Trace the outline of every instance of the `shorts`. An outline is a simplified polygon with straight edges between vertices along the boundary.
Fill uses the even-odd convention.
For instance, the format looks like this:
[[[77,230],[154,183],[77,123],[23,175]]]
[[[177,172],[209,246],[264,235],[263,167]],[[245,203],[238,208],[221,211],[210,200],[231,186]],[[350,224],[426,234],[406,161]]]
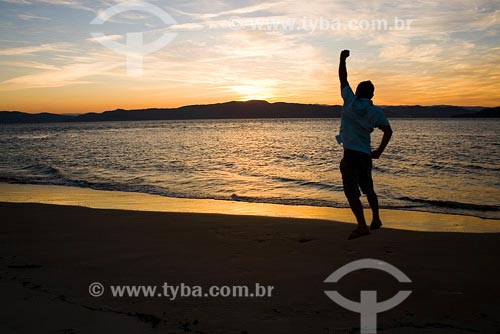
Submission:
[[[344,192],[347,198],[359,198],[361,195],[359,188],[361,188],[362,192],[366,194],[374,191],[372,176],[372,159],[370,155],[362,152],[346,149],[344,152],[344,156],[340,164],[340,169],[342,176]]]

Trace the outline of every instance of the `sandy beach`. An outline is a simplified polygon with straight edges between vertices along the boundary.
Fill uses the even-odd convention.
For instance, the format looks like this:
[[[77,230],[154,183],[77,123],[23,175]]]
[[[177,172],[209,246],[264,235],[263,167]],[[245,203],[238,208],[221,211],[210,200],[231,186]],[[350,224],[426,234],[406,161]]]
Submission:
[[[413,291],[409,298],[392,310],[378,314],[378,333],[498,333],[500,329],[498,318],[500,293],[497,250],[500,233],[411,231],[386,227],[367,237],[352,241],[345,240],[353,224],[329,220],[210,213],[129,211],[114,209],[100,209],[68,205],[0,202],[3,217],[0,231],[2,311],[0,329],[1,333],[186,333],[359,333],[359,314],[343,309],[325,295],[324,290],[337,290],[348,299],[359,300],[360,290],[377,290],[379,302],[391,297],[400,290],[409,289]],[[166,281],[170,285],[210,286],[261,285],[274,286],[271,297],[191,297],[171,299],[166,297],[113,297],[109,287],[121,285],[143,285],[162,286]],[[388,262],[403,271],[413,282],[408,284],[399,283],[388,274],[375,270],[361,270],[350,274],[337,283],[324,283],[325,278],[346,263],[365,258],[372,258]],[[101,282],[105,293],[99,297],[89,295],[89,284]],[[400,223],[411,222],[411,216],[401,214]]]

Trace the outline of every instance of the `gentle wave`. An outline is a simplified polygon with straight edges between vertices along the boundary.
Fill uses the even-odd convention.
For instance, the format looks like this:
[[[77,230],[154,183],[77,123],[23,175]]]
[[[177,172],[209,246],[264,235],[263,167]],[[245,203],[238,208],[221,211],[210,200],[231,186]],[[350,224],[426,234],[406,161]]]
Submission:
[[[314,199],[298,199],[300,198],[292,199],[279,198],[265,197],[260,197],[240,196],[236,194],[232,194],[229,199],[236,201],[255,203],[264,203],[273,204],[292,205],[311,206],[332,207],[347,207],[344,205],[330,201]],[[228,199],[227,197],[222,199]]]
[[[3,169],[0,173],[0,181],[12,183],[12,182],[19,183],[34,183],[55,184],[59,184],[58,180],[59,181],[64,184],[66,180],[62,174],[57,168],[46,165],[40,164],[35,164],[31,165],[24,166],[14,169]]]
[[[21,167],[6,173],[5,169],[0,172],[0,182],[6,183],[29,184],[61,185],[112,191],[135,192],[168,197],[202,199],[229,200],[256,203],[264,203],[288,205],[297,205],[331,207],[347,207],[346,201],[342,201],[302,198],[291,198],[244,196],[234,193],[228,196],[198,196],[193,194],[176,192],[160,187],[149,184],[133,184],[144,180],[138,177],[132,179],[127,183],[121,183],[113,181],[105,182],[99,182],[72,178],[65,176],[61,170],[52,166],[40,164],[34,164]],[[481,205],[470,203],[423,199],[404,196],[395,198],[401,203],[380,206],[389,209],[413,209],[420,210],[426,207],[431,210],[435,208],[456,209],[473,211],[481,218],[481,212],[500,212],[500,207],[493,205]],[[304,188],[311,187],[341,191],[343,186],[283,177],[271,177],[276,181],[286,183],[291,183]]]
[[[288,183],[292,183],[299,186],[304,186],[335,191],[342,191],[343,189],[341,185],[334,185],[322,182],[304,180],[278,176],[273,176],[275,177],[270,177],[274,180],[279,182]]]
[[[490,205],[481,205],[469,203],[450,201],[435,200],[423,199],[407,197],[398,197],[399,200],[425,204],[430,206],[434,206],[453,209],[461,209],[479,211],[500,211],[500,206]]]
[[[58,134],[26,134],[22,135],[14,136],[14,139],[25,140],[42,140],[51,138],[56,136]]]

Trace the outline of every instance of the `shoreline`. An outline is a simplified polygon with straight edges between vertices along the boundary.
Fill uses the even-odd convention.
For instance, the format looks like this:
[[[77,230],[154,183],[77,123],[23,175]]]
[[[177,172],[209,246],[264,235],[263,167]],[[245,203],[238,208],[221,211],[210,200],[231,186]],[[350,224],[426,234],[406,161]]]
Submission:
[[[312,206],[304,206],[246,202],[225,200],[177,198],[139,193],[115,191],[97,190],[86,188],[64,186],[0,183],[0,202],[52,204],[70,206],[78,206],[97,209],[111,209],[154,212],[197,213],[272,217],[314,219],[345,222],[354,224],[355,220],[350,209]],[[473,216],[393,209],[381,209],[381,216],[385,227],[411,231],[436,232],[500,233],[500,220],[482,218]],[[369,223],[371,217],[371,211],[365,207],[365,215]]]

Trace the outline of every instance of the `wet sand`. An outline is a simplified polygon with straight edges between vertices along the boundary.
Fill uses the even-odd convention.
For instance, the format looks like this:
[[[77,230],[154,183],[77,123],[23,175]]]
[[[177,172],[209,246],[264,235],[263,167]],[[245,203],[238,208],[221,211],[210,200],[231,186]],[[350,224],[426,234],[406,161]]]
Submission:
[[[236,201],[203,199],[174,198],[140,193],[96,190],[85,188],[62,186],[0,183],[0,202],[35,203],[81,206],[102,209],[113,209],[156,212],[209,213],[236,215],[247,215],[328,220],[355,223],[354,217],[350,209],[325,207],[283,205],[262,203],[252,203]],[[479,233],[500,232],[500,220],[486,219],[471,216],[400,210],[381,209],[381,214],[385,227],[403,230],[437,232],[460,232]],[[371,218],[370,210],[365,209],[365,213],[368,223]]]

